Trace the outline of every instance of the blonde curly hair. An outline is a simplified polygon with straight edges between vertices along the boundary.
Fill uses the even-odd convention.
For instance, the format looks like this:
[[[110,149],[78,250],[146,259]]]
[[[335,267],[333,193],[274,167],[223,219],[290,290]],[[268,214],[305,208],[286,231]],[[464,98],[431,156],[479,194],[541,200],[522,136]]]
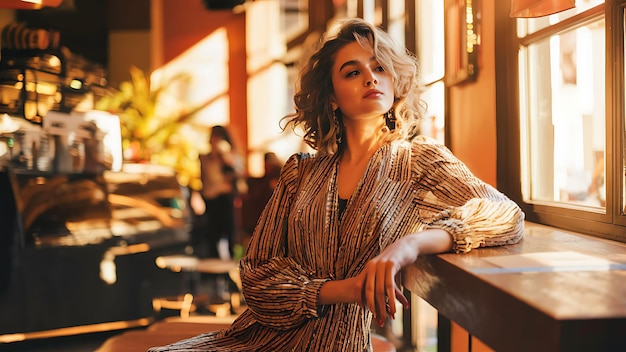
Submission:
[[[334,117],[330,101],[334,93],[331,75],[337,52],[346,45],[355,42],[373,49],[376,58],[385,71],[392,75],[395,95],[392,109],[385,116],[395,119],[395,126],[391,125],[390,130],[386,137],[388,140],[399,139],[411,139],[419,133],[419,124],[425,105],[420,98],[420,87],[418,77],[418,64],[414,55],[394,41],[390,35],[362,19],[350,19],[339,23],[337,32],[329,31],[321,41],[321,47],[312,54],[300,73],[299,86],[294,96],[295,112],[284,117],[287,122],[283,128],[290,126],[294,129],[301,127],[304,132],[303,140],[320,154],[330,154],[341,152],[341,145],[336,137],[342,135],[341,111],[337,110]]]

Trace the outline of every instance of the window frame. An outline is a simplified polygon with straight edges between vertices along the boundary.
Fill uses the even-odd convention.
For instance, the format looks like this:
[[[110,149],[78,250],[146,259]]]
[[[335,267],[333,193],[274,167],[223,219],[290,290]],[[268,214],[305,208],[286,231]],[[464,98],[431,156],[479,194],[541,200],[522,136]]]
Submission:
[[[626,101],[624,94],[624,52],[619,49],[624,47],[625,15],[626,1],[607,0],[603,4],[583,12],[546,29],[542,29],[523,38],[517,37],[517,19],[509,17],[510,1],[495,2],[496,94],[497,170],[497,186],[522,207],[529,221],[578,232],[602,238],[626,242],[626,216],[621,209],[624,204],[622,190],[623,176],[617,171],[623,169],[622,152],[626,153],[622,133],[626,136],[624,118],[624,105]],[[519,84],[519,49],[524,45],[539,38],[545,38],[570,28],[583,25],[597,19],[604,14],[606,29],[606,55],[605,59],[606,85],[606,99],[605,103],[606,119],[606,204],[605,213],[573,207],[548,204],[526,203],[523,198],[522,181],[521,142]]]

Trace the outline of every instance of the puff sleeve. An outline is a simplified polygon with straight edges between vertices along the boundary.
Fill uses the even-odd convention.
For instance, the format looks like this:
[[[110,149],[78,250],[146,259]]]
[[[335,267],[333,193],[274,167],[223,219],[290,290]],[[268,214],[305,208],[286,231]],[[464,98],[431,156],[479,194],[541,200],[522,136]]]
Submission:
[[[420,209],[420,216],[428,228],[438,228],[446,230],[453,238],[453,251],[458,252],[468,252],[473,248],[517,243],[522,238],[524,214],[517,204],[502,193],[473,175],[470,170],[443,145],[421,139],[413,143],[412,154],[413,171],[417,178],[418,190],[417,205]]]
[[[318,317],[318,296],[320,288],[328,279],[315,278],[287,254],[287,221],[297,190],[303,168],[300,164],[307,154],[295,154],[283,166],[278,183],[270,199],[264,209],[255,228],[247,253],[240,263],[244,297],[249,308],[257,321],[264,325],[279,329],[288,329],[301,324],[306,320]]]

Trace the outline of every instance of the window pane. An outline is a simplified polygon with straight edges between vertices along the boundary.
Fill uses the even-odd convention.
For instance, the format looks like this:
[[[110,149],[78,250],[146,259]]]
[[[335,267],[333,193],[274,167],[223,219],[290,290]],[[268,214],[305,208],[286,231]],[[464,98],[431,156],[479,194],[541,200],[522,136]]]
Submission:
[[[528,34],[530,34],[578,14],[590,9],[605,2],[604,0],[576,0],[576,4],[575,8],[558,13],[553,15],[527,19],[518,19],[518,34],[520,38]]]
[[[425,83],[430,83],[443,78],[444,72],[444,8],[440,0],[424,0],[416,3],[416,19],[417,55],[420,63],[421,77]]]
[[[390,2],[388,5],[389,12],[388,27],[387,32],[400,43],[405,43],[405,3],[398,1],[396,2]]]
[[[606,197],[604,189],[605,122],[605,23],[603,19],[582,27],[576,28],[529,45],[520,54],[520,93],[522,144],[523,187],[525,200],[530,203],[557,202],[570,205],[581,205],[604,208]]]
[[[282,27],[288,39],[295,37],[308,29],[308,0],[281,0],[280,2],[282,17]]]
[[[444,125],[445,125],[445,86],[442,80],[431,85],[424,90],[421,96],[422,100],[427,104],[427,110],[422,119],[421,128],[421,134],[434,138],[441,142],[442,144],[445,143]]]

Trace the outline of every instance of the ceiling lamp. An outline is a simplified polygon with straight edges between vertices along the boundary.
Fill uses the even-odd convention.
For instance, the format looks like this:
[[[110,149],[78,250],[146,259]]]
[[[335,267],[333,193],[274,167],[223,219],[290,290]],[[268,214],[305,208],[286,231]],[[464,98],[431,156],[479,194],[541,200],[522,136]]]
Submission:
[[[203,0],[204,6],[205,4],[206,9],[211,10],[231,10],[237,6],[245,4],[245,0]]]
[[[0,8],[10,9],[25,10],[37,10],[46,7],[58,7],[64,0],[4,0],[0,2]]]

